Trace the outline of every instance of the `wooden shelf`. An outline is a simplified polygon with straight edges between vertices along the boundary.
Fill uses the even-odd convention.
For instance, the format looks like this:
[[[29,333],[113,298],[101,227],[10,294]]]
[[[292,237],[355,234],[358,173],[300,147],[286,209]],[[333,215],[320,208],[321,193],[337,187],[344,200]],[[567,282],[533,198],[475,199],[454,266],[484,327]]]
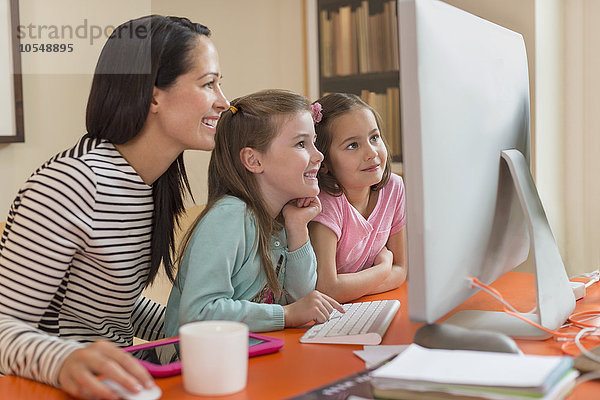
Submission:
[[[318,0],[318,9],[336,9],[342,6],[350,5],[353,8],[359,7],[362,0]],[[373,12],[380,12],[383,8],[383,3],[390,0],[369,0],[370,6]]]
[[[321,92],[348,92],[360,95],[361,90],[366,89],[379,93],[385,93],[388,87],[399,87],[399,71],[389,71],[387,72],[382,72],[330,77],[321,77],[320,84]]]

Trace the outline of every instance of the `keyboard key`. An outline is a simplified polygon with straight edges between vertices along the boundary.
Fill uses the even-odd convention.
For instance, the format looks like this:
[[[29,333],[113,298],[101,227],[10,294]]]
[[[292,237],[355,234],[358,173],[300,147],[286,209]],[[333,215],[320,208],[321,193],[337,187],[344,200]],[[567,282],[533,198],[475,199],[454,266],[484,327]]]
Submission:
[[[316,324],[307,331],[299,340],[304,343],[329,343],[352,344],[379,344],[384,334],[400,306],[399,300],[385,300],[377,301],[343,304],[346,314],[341,314],[336,310],[330,315],[330,319],[326,322],[322,324]]]

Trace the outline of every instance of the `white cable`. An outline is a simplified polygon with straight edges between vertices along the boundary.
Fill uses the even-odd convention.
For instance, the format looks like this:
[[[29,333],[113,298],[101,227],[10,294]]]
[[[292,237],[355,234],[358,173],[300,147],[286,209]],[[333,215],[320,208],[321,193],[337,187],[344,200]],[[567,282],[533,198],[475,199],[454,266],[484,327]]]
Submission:
[[[589,316],[585,318],[579,319],[576,322],[576,323],[589,321],[590,320],[597,319],[599,316],[600,318],[600,311],[598,311],[594,314],[591,314],[592,312],[591,310]]]
[[[600,269],[593,270],[595,271],[579,274],[570,277],[569,280],[571,280],[575,278],[587,278],[588,280],[589,281],[584,284],[586,288],[599,281],[600,281]]]
[[[596,277],[597,278],[591,279],[585,284],[586,289],[593,284],[599,281],[600,279],[600,278]]]
[[[584,382],[591,380],[599,379],[600,377],[600,371],[591,371],[580,376],[576,379],[575,386],[576,386]]]
[[[582,277],[585,278],[594,279],[600,276],[600,269],[596,269],[596,270],[590,272],[578,274],[570,277],[569,279],[578,278]]]
[[[598,363],[600,363],[600,357],[587,349],[580,343],[580,339],[585,335],[586,337],[588,334],[588,332],[594,332],[598,330],[598,328],[583,328],[575,337],[575,343],[578,348],[581,352],[583,354],[588,358]]]

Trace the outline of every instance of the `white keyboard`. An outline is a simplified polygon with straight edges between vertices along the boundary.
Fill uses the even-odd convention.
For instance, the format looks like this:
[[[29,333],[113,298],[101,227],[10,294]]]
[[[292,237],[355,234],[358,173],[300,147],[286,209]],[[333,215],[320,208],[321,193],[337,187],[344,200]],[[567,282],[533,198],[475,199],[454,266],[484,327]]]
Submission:
[[[343,314],[336,310],[332,312],[328,321],[321,324],[316,324],[312,327],[300,338],[300,342],[305,343],[328,343],[343,344],[376,345],[380,343],[388,327],[400,306],[399,300],[383,300],[377,301],[344,304],[343,307],[346,312]]]

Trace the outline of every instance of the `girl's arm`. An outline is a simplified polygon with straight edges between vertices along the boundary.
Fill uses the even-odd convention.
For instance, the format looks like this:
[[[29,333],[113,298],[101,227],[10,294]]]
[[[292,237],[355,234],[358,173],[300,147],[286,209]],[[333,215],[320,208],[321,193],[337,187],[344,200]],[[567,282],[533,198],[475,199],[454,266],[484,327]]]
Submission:
[[[380,293],[397,288],[406,280],[407,271],[406,264],[406,228],[404,227],[398,232],[390,236],[386,245],[382,251],[389,250],[393,256],[393,263],[391,272],[387,279],[375,288],[373,290],[370,294]]]
[[[291,303],[300,299],[315,289],[316,279],[317,279],[316,260],[313,249],[309,241],[309,237],[307,225],[321,210],[321,204],[318,198],[307,198],[295,199],[284,206],[282,212],[285,222],[285,230],[286,234],[288,251],[286,255],[286,265],[283,285],[286,292],[286,303]]]
[[[328,320],[330,313],[335,309],[343,313],[344,309],[339,303],[330,297],[314,289],[317,277],[316,274],[316,259],[312,248],[309,241],[298,250],[288,254],[283,287],[286,295],[286,305],[284,306],[285,320],[285,326],[288,327],[303,325],[312,321],[318,323],[322,323]]]
[[[364,295],[371,293],[389,277],[392,269],[392,259],[388,256],[384,256],[379,263],[370,268],[355,273],[341,274],[337,274],[336,259],[337,237],[333,231],[321,223],[312,222],[308,225],[312,244],[316,255],[317,263],[317,289],[342,303],[354,300]]]
[[[307,223],[321,212],[321,203],[317,197],[294,200],[285,206],[283,210],[288,247],[287,260],[283,287],[286,294],[286,303],[284,307],[285,323],[286,327],[300,326],[313,321],[320,323],[327,321],[331,312],[335,309],[343,313],[344,309],[339,303],[330,297],[314,289],[317,277],[316,272],[316,258],[309,240]]]
[[[296,250],[291,252],[287,252],[283,283],[283,287],[285,294],[285,304],[289,304],[298,300],[306,295],[315,289],[317,277],[316,260],[313,249],[308,240],[303,246]]]
[[[191,321],[220,319],[240,321],[248,324],[250,330],[256,332],[284,329],[284,308],[278,304],[253,303],[249,300],[263,288],[264,276],[254,248],[256,239],[256,225],[246,211],[246,205],[240,200],[229,199],[227,204],[223,203],[215,205],[196,228],[188,246],[178,276],[178,282],[181,288],[174,285],[167,308],[167,320],[171,322],[171,316],[177,315],[177,325],[179,326]],[[248,282],[248,290],[253,293],[247,293],[245,299],[234,299],[235,293],[233,282],[234,275]],[[168,334],[176,333],[177,329],[168,322]]]

